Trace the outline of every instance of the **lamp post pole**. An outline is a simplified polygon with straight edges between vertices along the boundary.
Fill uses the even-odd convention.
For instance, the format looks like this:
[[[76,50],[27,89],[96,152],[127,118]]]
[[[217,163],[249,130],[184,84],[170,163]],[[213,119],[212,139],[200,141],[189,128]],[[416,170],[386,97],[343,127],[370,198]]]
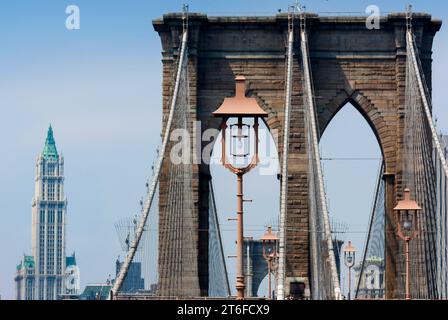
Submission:
[[[351,267],[349,267],[348,274],[348,300],[351,300]]]
[[[268,295],[268,299],[271,300],[272,298],[271,280],[271,259],[268,259],[268,291],[269,291]]]
[[[237,293],[237,299],[242,300],[244,297],[245,283],[244,278],[243,255],[243,244],[244,240],[243,225],[243,173],[238,171],[237,176],[237,281],[236,285]]]
[[[405,282],[406,288],[405,299],[407,300],[411,300],[410,291],[410,261],[409,246],[410,238],[406,238],[405,241],[405,247],[406,273]]]

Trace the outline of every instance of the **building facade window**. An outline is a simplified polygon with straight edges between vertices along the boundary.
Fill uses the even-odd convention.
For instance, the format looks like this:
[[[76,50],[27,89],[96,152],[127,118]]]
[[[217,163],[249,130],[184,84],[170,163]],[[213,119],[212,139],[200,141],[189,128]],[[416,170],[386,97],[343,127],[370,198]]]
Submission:
[[[57,227],[58,231],[57,232],[57,273],[60,274],[62,273],[62,265],[63,263],[62,258],[63,260],[62,251],[63,246],[62,239],[62,228],[63,226],[59,223]]]
[[[33,300],[34,296],[34,279],[32,278],[27,278],[27,282],[26,283],[27,289],[26,291],[27,295],[26,300]]]
[[[60,181],[56,182],[56,196],[55,200],[58,201],[62,200],[61,199],[61,194],[60,196],[61,188],[61,184],[58,182]]]
[[[58,210],[58,224],[62,224],[63,222],[63,212],[61,208]]]
[[[46,299],[49,300],[54,300],[54,279],[50,278],[47,278],[47,295]]]
[[[43,278],[40,278],[39,281],[39,300],[44,300],[45,283]]]
[[[45,222],[45,210],[41,209],[40,208],[39,215],[39,220],[40,224],[44,224]]]
[[[59,278],[55,281],[57,281],[56,290],[56,299],[60,294],[61,296],[62,290],[62,280],[63,279]]]
[[[47,274],[54,274],[54,227],[53,223],[48,225],[47,246]]]
[[[44,273],[45,252],[45,224],[41,224],[39,228],[39,273],[42,274]]]
[[[17,280],[16,281],[16,300],[22,300],[22,295],[21,288],[23,279],[19,279]]]
[[[49,210],[48,223],[50,224],[54,224],[55,220],[54,222],[55,214],[53,210]]]
[[[50,201],[54,201],[55,199],[55,186],[54,181],[49,181],[48,184],[48,200]]]
[[[46,175],[49,176],[54,176],[54,170],[55,166],[53,162],[48,162],[47,165],[47,170]]]

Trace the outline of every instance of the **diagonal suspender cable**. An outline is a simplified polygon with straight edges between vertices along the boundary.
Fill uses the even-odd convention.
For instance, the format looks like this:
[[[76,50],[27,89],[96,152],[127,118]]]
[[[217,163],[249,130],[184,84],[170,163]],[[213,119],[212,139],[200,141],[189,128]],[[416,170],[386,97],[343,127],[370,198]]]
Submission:
[[[362,297],[361,288],[361,284],[366,275],[365,269],[366,265],[366,259],[372,255],[369,249],[374,246],[374,232],[378,232],[378,230],[380,234],[382,231],[375,228],[378,220],[382,222],[381,224],[381,229],[384,229],[384,186],[383,178],[384,172],[384,161],[382,161],[380,166],[378,170],[378,174],[376,183],[375,192],[372,204],[372,210],[370,215],[366,239],[365,239],[363,255],[361,261],[359,276],[355,286],[355,299]],[[384,245],[384,241],[381,241],[380,245],[383,252],[385,251]],[[378,217],[378,213],[382,213],[382,217]]]
[[[329,272],[331,273],[330,277],[332,292],[332,297],[326,297],[338,300],[341,299],[341,295],[338,275],[337,271],[332,239],[328,212],[325,194],[322,171],[320,160],[321,159],[319,150],[318,133],[316,123],[316,112],[313,97],[309,59],[308,53],[307,36],[305,28],[302,28],[301,33],[301,47],[303,63],[303,68],[305,87],[305,95],[307,95],[308,108],[309,122],[311,127],[312,147],[314,154],[312,155],[315,161],[316,173],[318,180],[317,190],[320,200],[321,213],[323,220],[324,228],[323,232],[325,237],[328,253],[330,268]],[[316,232],[317,230],[312,231]]]
[[[110,297],[113,297],[120,289],[126,277],[128,271],[137,249],[139,243],[141,239],[154,197],[166,149],[168,142],[174,115],[182,69],[184,63],[188,34],[188,30],[185,29],[182,36],[180,55],[177,69],[175,85],[170,107],[170,110],[163,137],[163,141],[157,162],[155,167],[153,179],[150,186],[141,218],[136,233],[135,238],[131,246],[114,284],[111,290]]]
[[[430,108],[430,101],[424,86],[418,62],[416,57],[414,45],[414,40],[412,32],[408,30],[407,35],[407,39],[409,46],[412,61],[417,78],[418,86],[423,104],[427,122],[431,131],[432,138],[436,148],[436,151],[440,159],[442,165],[442,169],[448,177],[448,168],[444,153],[442,148],[434,125],[432,121],[432,116]]]
[[[285,265],[286,261],[285,252],[285,231],[286,223],[287,203],[288,181],[288,164],[289,142],[290,116],[292,83],[293,49],[294,34],[293,21],[293,17],[291,14],[289,18],[288,44],[287,61],[286,94],[285,95],[285,113],[283,137],[282,173],[281,186],[280,222],[279,231],[279,252],[278,271],[277,294],[277,300],[285,300],[285,295],[284,289],[285,283]]]
[[[210,180],[209,185],[210,193],[210,197],[212,209],[212,217],[214,224],[214,229],[216,233],[216,237],[218,240],[219,246],[217,255],[218,254],[220,259],[222,270],[224,274],[224,288],[227,296],[231,295],[230,285],[228,277],[227,265],[226,264],[223,245],[222,240],[219,220],[218,213],[215,200],[213,185],[212,180]]]
[[[419,100],[418,107],[422,106],[420,111],[425,125],[421,122],[419,127],[420,149],[417,150],[424,155],[423,162],[419,168],[426,168],[424,173],[417,176],[424,185],[420,187],[420,194],[424,195],[424,207],[429,209],[429,231],[425,222],[426,232],[424,236],[430,240],[430,243],[425,243],[428,254],[425,266],[430,269],[426,273],[428,276],[428,282],[429,296],[425,298],[443,297],[445,295],[443,283],[441,279],[445,277],[443,269],[444,253],[444,243],[439,240],[447,235],[441,234],[442,230],[436,221],[445,215],[443,205],[446,200],[446,193],[441,192],[437,193],[436,168],[438,177],[448,177],[448,168],[444,152],[432,120],[431,107],[431,97],[424,76],[422,69],[421,62],[416,51],[416,46],[414,36],[410,25],[407,32],[407,44],[409,56],[409,62],[411,66],[415,84],[411,91],[412,93],[418,91]],[[432,144],[433,148],[433,161],[429,158],[431,151],[428,146]],[[429,139],[429,133],[431,137],[431,142]],[[436,259],[438,265],[434,264]],[[432,167],[433,171],[428,172]],[[433,233],[437,233],[436,237]]]

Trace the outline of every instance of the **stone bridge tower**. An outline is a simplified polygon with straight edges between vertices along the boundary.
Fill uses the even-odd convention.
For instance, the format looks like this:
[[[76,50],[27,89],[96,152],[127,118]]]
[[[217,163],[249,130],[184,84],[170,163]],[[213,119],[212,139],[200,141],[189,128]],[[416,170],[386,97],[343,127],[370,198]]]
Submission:
[[[365,17],[324,17],[307,13],[307,25],[312,73],[321,135],[337,112],[349,101],[360,112],[370,125],[379,143],[385,163],[386,201],[386,290],[388,298],[395,297],[398,277],[395,258],[398,243],[395,236],[392,209],[401,190],[403,157],[402,152],[405,88],[406,56],[406,21],[404,12],[381,17],[380,29],[370,30],[366,28]],[[248,89],[247,95],[255,97],[269,115],[265,123],[271,130],[278,129],[278,159],[282,159],[282,130],[284,116],[286,55],[288,24],[288,18],[286,14],[269,17],[211,17],[201,14],[189,14],[189,77],[191,114],[198,120],[202,121],[202,130],[219,127],[218,120],[213,118],[211,113],[220,105],[225,97],[233,96],[235,74],[246,76]],[[289,152],[288,203],[286,241],[286,296],[292,282],[301,282],[308,286],[311,272],[309,246],[307,198],[307,156],[305,147],[302,88],[302,72],[300,64],[299,25],[297,20],[294,54],[291,122]],[[191,295],[207,295],[208,281],[208,234],[208,200],[210,172],[208,165],[193,165],[193,178],[192,187],[196,206],[194,215],[197,219],[197,242],[191,248],[197,257],[197,266],[191,270]],[[172,81],[182,28],[181,14],[168,14],[153,22],[154,27],[161,37],[163,70],[163,109],[166,116],[173,85]],[[441,22],[426,14],[413,14],[413,25],[426,78],[430,86],[432,44],[434,35],[441,28]],[[169,268],[170,263],[161,257],[158,270]],[[165,250],[164,244],[160,243],[160,250]],[[159,214],[162,221],[164,212]]]

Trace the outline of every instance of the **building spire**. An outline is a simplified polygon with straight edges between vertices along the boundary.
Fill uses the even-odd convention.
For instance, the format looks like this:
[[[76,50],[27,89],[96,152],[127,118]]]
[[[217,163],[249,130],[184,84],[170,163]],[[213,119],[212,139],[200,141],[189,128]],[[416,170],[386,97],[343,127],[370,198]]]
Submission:
[[[42,153],[44,158],[47,159],[51,157],[58,159],[59,157],[56,147],[55,141],[54,139],[53,132],[51,124],[50,125],[47,133],[47,137],[46,139],[44,148]]]

